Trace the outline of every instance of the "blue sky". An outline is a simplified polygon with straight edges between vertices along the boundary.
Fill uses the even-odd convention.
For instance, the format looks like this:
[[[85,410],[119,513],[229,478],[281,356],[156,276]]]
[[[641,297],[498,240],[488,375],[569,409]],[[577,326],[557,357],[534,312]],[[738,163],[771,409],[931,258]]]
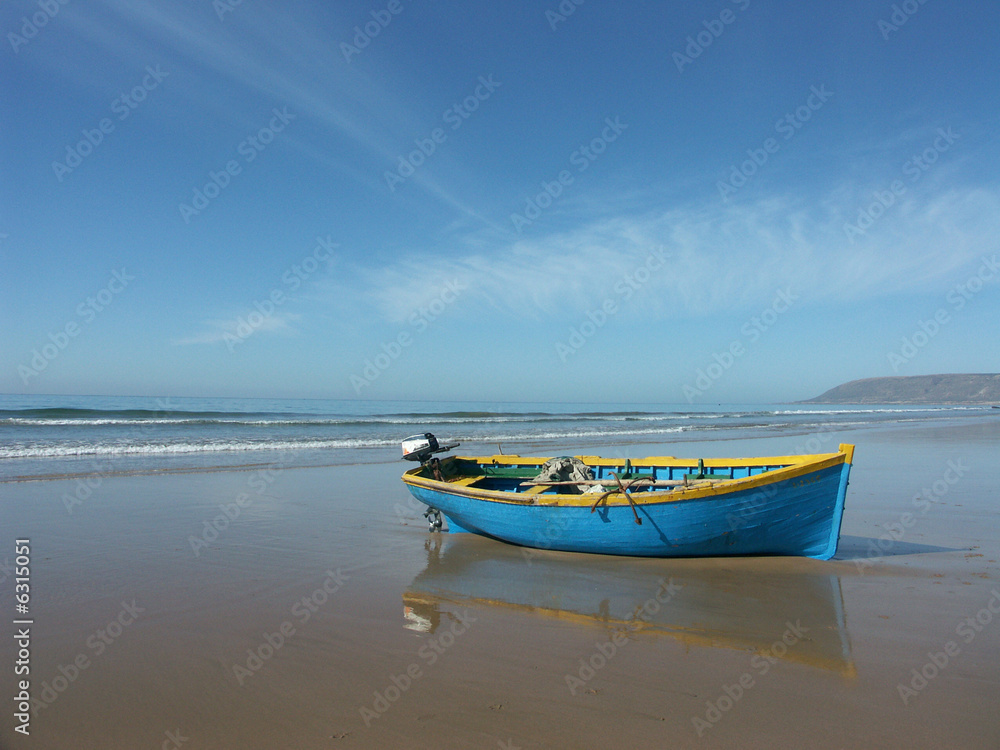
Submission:
[[[1000,336],[1000,109],[1000,6],[988,1],[865,2],[539,3],[295,2],[26,2],[1,5],[0,216],[0,393],[728,403],[802,399],[850,379],[875,376],[997,371]]]

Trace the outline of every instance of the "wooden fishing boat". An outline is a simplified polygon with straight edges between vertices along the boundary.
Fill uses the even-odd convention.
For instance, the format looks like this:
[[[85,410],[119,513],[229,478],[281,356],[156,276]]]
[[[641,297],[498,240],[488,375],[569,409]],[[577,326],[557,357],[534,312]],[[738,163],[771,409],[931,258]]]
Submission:
[[[829,559],[836,553],[854,445],[841,444],[836,453],[732,459],[686,459],[663,457],[628,459],[575,456],[569,460],[585,467],[593,478],[581,480],[579,472],[569,480],[537,478],[550,459],[512,455],[431,457],[443,450],[430,435],[433,444],[405,456],[422,464],[405,472],[402,478],[415,498],[428,506],[433,525],[436,511],[445,516],[449,532],[472,532],[521,546],[556,550],[638,556],[677,557],[752,555],[790,555]]]

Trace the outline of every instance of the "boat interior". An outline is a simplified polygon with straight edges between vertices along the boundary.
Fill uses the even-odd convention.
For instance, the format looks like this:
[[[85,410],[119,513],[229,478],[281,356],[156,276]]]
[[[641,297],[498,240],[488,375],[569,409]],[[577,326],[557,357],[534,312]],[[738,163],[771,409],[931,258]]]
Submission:
[[[536,479],[548,459],[501,455],[492,457],[469,458],[454,456],[430,463],[411,473],[419,476],[477,489],[512,493],[545,494],[559,494],[584,490],[599,491],[618,488],[620,484],[631,492],[662,491],[760,475],[799,463],[791,457],[780,458],[778,463],[764,463],[759,459],[677,459],[670,457],[635,459],[609,459],[589,456],[577,457],[593,472],[593,479],[550,481]]]

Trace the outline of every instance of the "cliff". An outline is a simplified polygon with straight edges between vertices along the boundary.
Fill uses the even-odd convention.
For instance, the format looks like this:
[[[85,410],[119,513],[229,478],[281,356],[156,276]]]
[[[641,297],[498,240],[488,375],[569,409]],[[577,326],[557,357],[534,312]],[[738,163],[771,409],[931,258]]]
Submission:
[[[851,381],[835,387],[816,397],[798,403],[907,404],[1000,404],[1000,374],[941,374],[937,375],[870,378]]]

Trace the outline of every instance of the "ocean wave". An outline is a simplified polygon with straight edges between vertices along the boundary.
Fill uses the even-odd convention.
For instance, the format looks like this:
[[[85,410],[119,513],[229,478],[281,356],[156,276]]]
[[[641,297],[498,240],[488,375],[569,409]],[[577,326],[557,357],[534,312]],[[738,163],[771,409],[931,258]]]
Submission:
[[[441,441],[486,445],[558,441],[562,444],[636,441],[651,442],[684,433],[682,440],[733,434],[738,431],[771,435],[782,431],[805,433],[867,425],[957,419],[983,412],[987,407],[960,405],[917,407],[882,405],[817,408],[806,405],[773,405],[701,411],[686,410],[681,405],[664,405],[664,410],[585,410],[590,404],[580,404],[581,411],[562,413],[541,410],[549,405],[524,405],[524,411],[450,410],[392,412],[393,404],[379,403],[380,414],[336,413],[363,409],[355,404],[334,405],[324,412],[297,403],[287,409],[257,410],[186,410],[37,408],[0,410],[0,459],[21,459],[100,456],[165,456],[202,453],[288,451],[329,451],[397,447],[405,435],[432,430]]]
[[[145,456],[186,454],[212,452],[283,451],[313,449],[317,450],[334,449],[368,448],[398,445],[398,441],[391,439],[343,439],[270,441],[262,442],[235,440],[223,440],[212,442],[141,443],[127,444],[104,442],[86,443],[0,446],[0,459],[73,457],[97,455]]]
[[[26,418],[33,417],[42,419],[97,418],[146,418],[155,419],[168,417],[241,416],[246,413],[236,412],[168,410],[130,409],[105,409],[62,407],[43,407],[41,408],[11,409],[0,410],[0,418],[22,417]],[[260,414],[278,414],[273,412],[263,412]]]
[[[641,429],[603,430],[597,430],[585,431],[577,430],[557,432],[553,431],[543,432],[504,434],[497,434],[458,436],[452,439],[473,443],[513,442],[518,441],[529,442],[537,440],[576,438],[587,438],[602,437],[611,439],[621,436],[629,436],[663,434],[686,432],[690,428],[676,426],[670,427]]]
[[[727,418],[731,419],[798,416],[820,416],[921,413],[926,412],[934,413],[956,411],[981,411],[989,407],[958,405],[930,406],[919,405],[907,406],[894,406],[862,407],[830,409],[789,409],[745,410],[725,412],[703,413],[694,412],[687,415],[696,418]]]
[[[8,416],[11,412],[0,412],[0,427],[71,427],[173,425],[190,427],[215,425],[256,427],[313,426],[355,427],[401,425],[495,424],[510,423],[597,422],[661,421],[678,418],[672,415],[636,415],[622,414],[603,416],[595,414],[498,414],[473,416],[448,414],[380,415],[369,417],[350,416],[340,417],[297,415],[278,415],[272,416],[256,415],[183,416],[176,414],[154,418],[138,416],[82,415]]]
[[[266,411],[254,412],[128,409],[46,408],[0,410],[0,428],[34,428],[145,427],[173,426],[185,428],[217,426],[259,428],[290,427],[342,427],[416,426],[512,424],[602,423],[609,424],[636,422],[691,422],[779,418],[794,416],[891,415],[925,412],[979,411],[983,406],[953,406],[905,407],[883,406],[824,409],[776,409],[703,412],[699,411],[587,411],[562,413],[542,411],[461,411],[385,413],[370,415],[348,414],[313,414]]]
[[[148,456],[219,452],[329,450],[399,446],[398,438],[378,437],[345,438],[322,439],[252,440],[230,439],[168,442],[156,441],[129,443],[118,441],[63,441],[50,443],[14,444],[0,446],[0,459],[76,457],[95,455],[143,455]],[[534,440],[648,435],[676,433],[687,430],[682,427],[582,431],[578,430],[531,432],[501,432],[489,434],[457,434],[447,439],[467,443],[526,442]]]

